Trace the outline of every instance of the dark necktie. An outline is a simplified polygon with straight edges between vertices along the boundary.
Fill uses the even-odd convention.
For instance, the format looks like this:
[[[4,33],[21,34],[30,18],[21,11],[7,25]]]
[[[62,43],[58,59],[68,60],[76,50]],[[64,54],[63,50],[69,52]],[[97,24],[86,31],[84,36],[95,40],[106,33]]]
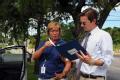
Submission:
[[[82,62],[80,61],[77,68],[76,80],[79,80],[80,76],[80,70]],[[88,40],[91,33],[86,33],[85,40],[83,46],[86,50]]]

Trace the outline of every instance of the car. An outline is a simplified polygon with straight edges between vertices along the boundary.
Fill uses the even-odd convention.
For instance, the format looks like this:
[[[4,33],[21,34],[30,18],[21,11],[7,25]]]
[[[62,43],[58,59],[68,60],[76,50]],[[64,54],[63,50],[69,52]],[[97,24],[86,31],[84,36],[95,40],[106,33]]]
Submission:
[[[27,60],[26,57],[26,53],[25,46],[10,46],[12,47],[8,47],[0,49],[0,80],[27,80],[27,71],[26,68],[27,70],[26,65]]]

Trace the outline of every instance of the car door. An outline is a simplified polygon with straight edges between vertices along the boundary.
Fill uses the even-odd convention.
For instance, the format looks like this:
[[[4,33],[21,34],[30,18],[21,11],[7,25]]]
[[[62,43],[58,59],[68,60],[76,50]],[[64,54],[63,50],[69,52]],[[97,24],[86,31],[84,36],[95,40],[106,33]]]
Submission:
[[[1,49],[0,50],[0,80],[26,80],[28,79],[25,79],[26,69],[26,55],[25,51],[26,53],[25,48],[24,46],[11,46],[13,47],[8,47]]]

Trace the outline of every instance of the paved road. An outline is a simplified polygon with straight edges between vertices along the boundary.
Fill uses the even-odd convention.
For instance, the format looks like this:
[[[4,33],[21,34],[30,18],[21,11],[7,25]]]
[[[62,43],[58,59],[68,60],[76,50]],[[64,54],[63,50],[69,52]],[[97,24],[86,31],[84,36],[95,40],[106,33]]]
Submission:
[[[107,80],[120,80],[120,56],[116,56],[118,57],[114,57],[114,59],[112,65],[111,65],[107,74],[108,76],[107,75]]]

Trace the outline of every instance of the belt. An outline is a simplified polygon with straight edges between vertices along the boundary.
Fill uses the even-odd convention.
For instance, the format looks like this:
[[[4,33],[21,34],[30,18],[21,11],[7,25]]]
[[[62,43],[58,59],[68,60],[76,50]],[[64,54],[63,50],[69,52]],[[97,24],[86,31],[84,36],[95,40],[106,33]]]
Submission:
[[[85,78],[89,78],[96,79],[99,77],[104,78],[104,76],[94,75],[89,74],[81,73],[81,76]]]
[[[53,78],[47,79],[38,78],[38,80],[66,80],[66,78],[59,79],[55,79],[53,76]]]

